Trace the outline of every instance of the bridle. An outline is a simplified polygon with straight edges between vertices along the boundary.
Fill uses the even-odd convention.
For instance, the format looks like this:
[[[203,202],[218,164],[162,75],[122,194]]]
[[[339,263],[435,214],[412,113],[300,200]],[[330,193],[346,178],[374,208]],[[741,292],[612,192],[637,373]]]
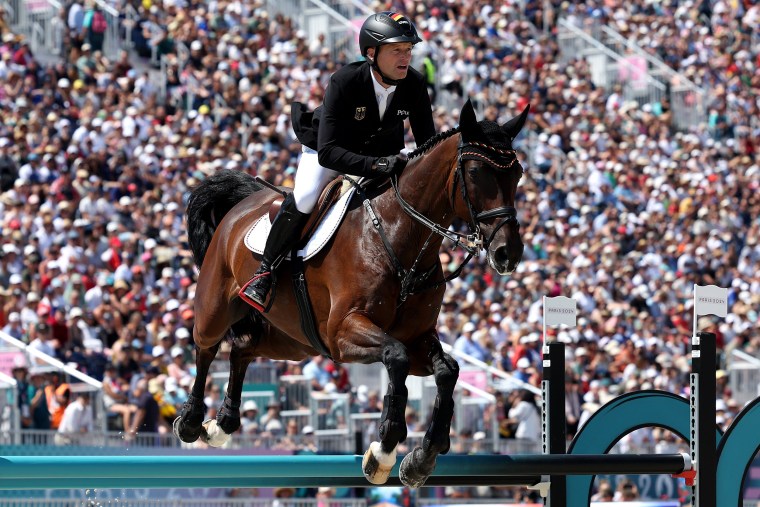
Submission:
[[[516,152],[511,149],[501,149],[477,142],[464,142],[461,134],[457,150],[457,165],[450,196],[450,206],[455,210],[456,190],[459,180],[462,181],[461,190],[463,200],[468,209],[470,217],[469,224],[470,234],[464,234],[450,230],[431,220],[416,210],[401,196],[398,186],[398,175],[392,175],[391,180],[397,199],[403,210],[415,220],[437,234],[453,242],[455,247],[460,247],[467,251],[470,257],[474,255],[481,249],[488,249],[497,232],[508,223],[513,222],[519,225],[516,208],[512,206],[504,206],[480,212],[476,212],[470,199],[465,177],[464,160],[480,160],[497,170],[506,171],[519,164]],[[484,238],[479,224],[491,218],[504,218],[494,229],[488,238]],[[511,160],[501,160],[509,157]]]
[[[475,237],[476,244],[481,245],[483,249],[487,250],[499,230],[507,224],[513,222],[518,226],[517,212],[515,206],[504,206],[476,213],[470,199],[465,178],[464,160],[480,160],[496,170],[505,171],[509,170],[519,163],[516,152],[512,149],[505,149],[497,148],[478,142],[465,142],[461,136],[458,146],[457,165],[451,192],[451,199],[450,203],[453,210],[455,205],[456,189],[459,180],[461,179],[462,197],[469,211],[470,217],[469,227]],[[490,218],[504,218],[493,230],[490,236],[484,240],[479,225]]]
[[[401,196],[398,184],[398,174],[393,174],[390,179],[397,200],[402,208],[411,218],[431,230],[431,232],[410,269],[404,269],[394,252],[372,208],[369,200],[365,199],[365,206],[381,238],[401,281],[401,291],[399,299],[402,304],[408,295],[436,288],[459,276],[472,257],[482,249],[487,250],[498,231],[508,223],[519,224],[515,206],[504,206],[484,211],[476,212],[470,199],[465,177],[464,160],[480,160],[497,170],[506,171],[519,164],[516,152],[511,149],[502,149],[476,142],[464,142],[461,133],[457,151],[457,165],[450,196],[451,209],[455,209],[457,183],[461,180],[462,197],[470,215],[469,228],[471,234],[463,234],[449,229],[431,220],[418,211]],[[467,255],[455,270],[438,282],[431,283],[426,280],[436,267],[417,275],[417,266],[427,249],[434,234],[439,235],[453,242],[455,248],[460,247],[467,251]],[[489,219],[504,218],[494,229],[488,238],[484,238],[479,224]]]

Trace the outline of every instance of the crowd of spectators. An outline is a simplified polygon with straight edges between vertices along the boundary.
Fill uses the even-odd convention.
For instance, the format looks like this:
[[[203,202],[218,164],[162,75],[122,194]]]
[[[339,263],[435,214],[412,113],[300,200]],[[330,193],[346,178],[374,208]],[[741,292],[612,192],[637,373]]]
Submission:
[[[568,420],[575,429],[600,404],[621,393],[650,387],[686,394],[693,283],[729,287],[729,316],[723,319],[704,318],[697,327],[718,333],[722,368],[729,368],[733,348],[757,354],[760,340],[755,334],[760,308],[760,167],[757,141],[760,137],[760,8],[749,1],[518,2],[436,1],[375,2],[373,10],[402,10],[413,17],[425,41],[414,52],[436,76],[435,122],[439,132],[455,126],[463,97],[472,96],[483,117],[503,122],[529,103],[532,109],[519,152],[525,169],[517,204],[526,254],[516,273],[503,278],[491,272],[483,258],[473,260],[447,290],[440,318],[441,339],[536,386],[541,372],[541,296],[565,295],[578,300],[578,328],[551,331],[549,338],[568,343]],[[280,185],[291,185],[300,150],[290,126],[290,103],[295,100],[317,107],[329,76],[339,66],[321,38],[311,39],[292,20],[267,10],[262,2],[165,0],[133,4],[138,20],[128,22],[136,47],[109,61],[92,26],[99,24],[91,4],[69,3],[62,14],[67,25],[60,63],[42,66],[0,12],[0,228],[0,329],[104,382],[107,405],[129,434],[143,427],[145,414],[160,414],[151,428],[160,429],[184,401],[194,374],[191,331],[196,274],[182,221],[189,188],[220,168],[244,170]],[[674,111],[666,98],[653,104],[624,99],[623,89],[595,87],[588,62],[578,58],[561,64],[556,21],[561,16],[584,28],[606,22],[707,91],[707,116],[684,132],[672,128]],[[535,437],[534,429],[518,426],[530,403],[521,394],[502,401],[502,434]],[[347,377],[313,361],[303,365],[317,389],[351,391]],[[728,424],[740,408],[724,380],[719,382],[723,424]],[[274,422],[244,408],[244,431],[263,431]],[[149,61],[153,52],[166,58],[164,92]],[[440,255],[446,271],[455,270],[464,253],[446,248]],[[649,430],[624,445],[643,440],[668,446],[670,435]],[[368,404],[368,392],[354,387],[354,398]],[[181,59],[180,44],[190,49],[187,60]],[[153,407],[144,393],[162,402]]]

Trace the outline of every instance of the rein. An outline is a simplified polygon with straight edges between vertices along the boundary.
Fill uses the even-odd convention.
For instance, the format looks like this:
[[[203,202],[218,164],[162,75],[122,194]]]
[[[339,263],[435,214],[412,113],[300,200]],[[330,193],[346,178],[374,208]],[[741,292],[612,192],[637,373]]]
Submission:
[[[470,200],[464,175],[463,160],[478,159],[499,170],[508,170],[519,163],[515,151],[496,148],[477,142],[464,143],[461,136],[457,150],[457,166],[451,193],[451,205],[454,210],[457,181],[462,178],[462,196],[470,214],[470,234],[464,234],[450,230],[435,222],[418,211],[401,196],[398,184],[398,175],[394,174],[389,178],[397,200],[402,209],[414,220],[431,231],[409,270],[404,268],[394,251],[378,217],[375,213],[370,201],[359,184],[351,178],[346,178],[357,190],[376,230],[380,236],[397,274],[401,281],[401,291],[399,297],[399,307],[410,295],[439,287],[458,277],[475,254],[482,249],[487,249],[498,231],[509,222],[517,222],[515,206],[504,206],[476,213]],[[460,264],[451,274],[436,282],[426,282],[437,268],[439,264],[434,264],[430,269],[417,275],[417,266],[429,246],[431,240],[435,234],[454,242],[454,248],[460,247],[466,251],[467,255]],[[487,219],[504,217],[487,239],[483,239],[479,224]],[[499,163],[484,152],[496,153],[501,159],[511,155],[512,159],[507,163]]]

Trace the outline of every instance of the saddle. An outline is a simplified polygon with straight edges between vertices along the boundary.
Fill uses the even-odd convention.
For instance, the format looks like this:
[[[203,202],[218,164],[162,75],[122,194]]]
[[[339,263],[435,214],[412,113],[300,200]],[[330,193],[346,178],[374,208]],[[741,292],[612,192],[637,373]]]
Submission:
[[[336,203],[345,192],[350,189],[350,185],[342,178],[337,178],[331,182],[321,193],[314,211],[310,215],[302,230],[299,245],[304,243],[312,234],[316,228],[326,215],[328,210]],[[272,203],[269,208],[268,215],[270,223],[273,222],[281,207],[284,197],[278,197]],[[343,188],[344,182],[349,188]]]
[[[330,238],[336,231],[347,209],[353,193],[351,184],[346,178],[338,178],[328,184],[321,194],[316,206],[303,228],[296,247],[304,249],[302,255],[307,259],[317,254],[322,247],[326,245]],[[279,196],[271,204],[267,213],[256,220],[244,239],[245,246],[251,251],[262,254],[272,222],[278,213],[284,198]],[[284,190],[260,179],[259,182],[282,195]]]

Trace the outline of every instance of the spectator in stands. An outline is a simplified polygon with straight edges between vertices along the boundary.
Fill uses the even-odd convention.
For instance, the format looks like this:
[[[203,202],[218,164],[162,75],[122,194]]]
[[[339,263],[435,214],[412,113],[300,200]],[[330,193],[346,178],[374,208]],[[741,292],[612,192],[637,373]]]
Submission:
[[[613,499],[614,502],[627,502],[639,500],[639,494],[638,489],[634,483],[629,479],[623,479],[617,483],[617,487]]]
[[[287,499],[294,497],[296,492],[294,488],[284,487],[280,487],[278,488],[274,488],[273,493],[274,499],[272,503],[272,507],[283,507],[289,504],[287,500],[284,501],[278,500],[282,498]]]
[[[219,384],[208,378],[206,385],[204,401],[207,410],[206,415],[207,419],[215,418],[218,412],[218,409],[222,401],[222,390],[219,385]]]
[[[414,432],[423,431],[424,424],[419,421],[419,416],[416,410],[410,406],[405,407],[405,416],[404,416],[407,429],[407,432]]]
[[[583,393],[582,393],[579,380],[575,377],[571,377],[566,380],[565,387],[565,410],[567,430],[568,437],[572,438],[576,433],[579,427],[580,419],[582,411],[583,401]]]
[[[125,439],[134,439],[138,434],[149,433],[157,433],[161,422],[158,404],[148,389],[148,380],[143,378],[138,381],[132,393],[131,402],[134,409],[134,414],[129,429],[125,435]]]
[[[109,417],[113,416],[121,418],[120,430],[127,432],[132,428],[131,421],[132,414],[135,410],[134,405],[129,403],[129,385],[122,379],[118,375],[116,367],[111,363],[105,367],[104,375],[102,380],[103,388],[103,400],[106,411],[106,415]]]
[[[112,349],[112,362],[116,369],[118,376],[119,377],[131,382],[132,377],[140,371],[140,366],[139,364],[132,355],[131,344],[124,341],[119,340]]]
[[[86,4],[86,8],[82,24],[82,28],[84,32],[84,41],[90,44],[93,52],[97,52],[102,51],[105,38],[105,34],[107,30],[107,20],[104,13],[99,5],[93,1],[88,1],[89,5]]]
[[[188,394],[173,377],[167,377],[164,381],[164,398],[166,402],[174,405],[178,410],[187,400]]]
[[[457,339],[454,344],[454,349],[468,355],[480,361],[484,362],[489,359],[489,354],[478,341],[474,340],[473,335],[476,330],[476,325],[471,322],[466,322],[462,328],[462,333]]]
[[[58,429],[64,414],[66,408],[70,402],[71,395],[70,384],[62,382],[61,373],[57,371],[48,372],[47,381],[45,388],[45,395],[48,405],[48,410],[51,416],[51,429]]]
[[[614,496],[614,491],[612,485],[606,480],[602,480],[604,481],[600,481],[597,491],[591,496],[590,500],[593,502],[613,502]]]
[[[29,427],[31,423],[29,388],[29,370],[25,360],[22,358],[17,358],[11,372],[13,377],[16,382],[16,404],[21,416],[22,427]]]
[[[529,370],[531,366],[530,360],[526,357],[522,357],[517,360],[516,365],[516,370],[514,373],[514,377],[518,380],[525,383],[529,383],[532,374]]]
[[[194,364],[194,345],[191,339],[192,338],[191,333],[186,327],[181,327],[175,331],[176,347],[183,351],[183,360],[185,364]],[[193,310],[185,310],[189,312]]]
[[[30,371],[30,383],[28,391],[30,414],[31,423],[29,427],[36,430],[47,430],[51,429],[51,415],[49,411],[45,390],[45,372],[39,367],[33,367]]]
[[[493,366],[505,372],[512,372],[514,368],[511,355],[511,343],[508,341],[504,341],[498,345],[492,356],[491,363]]]
[[[24,332],[21,323],[20,313],[16,312],[12,312],[8,317],[8,323],[2,328],[2,332],[3,332],[20,341],[24,336]]]
[[[331,504],[330,500],[335,497],[336,492],[335,488],[331,487],[318,487],[316,498],[317,502],[317,507],[327,507]]]
[[[342,393],[350,392],[351,387],[348,370],[345,366],[332,360],[327,360],[325,367],[325,369],[330,376],[331,382],[335,385],[337,392]]]
[[[70,31],[75,37],[82,33],[85,12],[81,2],[75,1],[70,4],[68,11],[67,24]]]
[[[84,369],[88,375],[97,380],[102,380],[105,373],[105,368],[109,363],[109,359],[103,352],[103,346],[101,341],[96,338],[90,338],[84,342],[84,349],[83,353],[84,357]]]
[[[38,351],[48,355],[49,356],[54,357],[58,356],[55,344],[51,338],[50,331],[50,326],[45,322],[41,321],[30,326],[29,333],[29,346]],[[41,363],[42,359],[37,361]]]
[[[262,433],[268,436],[277,436],[282,434],[284,430],[280,414],[280,403],[274,401],[267,404],[267,412],[261,416],[259,422]]]
[[[508,424],[516,424],[515,438],[537,443],[541,441],[541,429],[540,410],[536,404],[535,395],[529,391],[524,389],[519,389],[510,393],[511,407],[508,413]]]
[[[259,433],[258,412],[258,406],[255,400],[247,400],[243,403],[241,417],[241,432],[247,434],[255,434]]]
[[[184,377],[192,377],[188,368],[188,364],[185,360],[185,352],[181,346],[176,345],[170,350],[171,362],[167,367],[167,372],[169,376],[173,378],[178,382],[182,381]]]
[[[0,284],[0,330],[3,330],[7,324],[6,304],[8,304],[8,298],[12,295],[12,291],[4,286]],[[2,252],[0,249],[0,261],[2,256]],[[0,282],[2,277],[2,272],[0,271]],[[2,268],[1,262],[0,264],[0,269]]]
[[[165,395],[163,384],[163,379],[159,377],[153,377],[148,380],[148,390],[158,404],[160,422],[159,427],[159,431],[164,431],[171,426],[178,414],[178,408]]]
[[[26,297],[26,303],[19,313],[21,318],[22,325],[25,329],[29,329],[29,327],[39,322],[39,317],[37,311],[37,306],[40,301],[39,295],[35,292],[30,292]]]
[[[314,429],[311,425],[307,425],[302,428],[301,432],[301,436],[299,448],[299,453],[317,453],[319,449],[316,440]]]
[[[61,446],[76,445],[82,443],[82,436],[93,431],[93,416],[89,393],[85,391],[78,391],[75,396],[75,400],[69,404],[66,408],[54,438],[55,444]]]
[[[675,433],[662,428],[657,428],[653,433],[653,437],[656,442],[654,447],[653,452],[657,454],[673,454],[683,452],[687,452],[683,447],[688,447],[688,443],[683,442]]]
[[[308,363],[303,368],[303,375],[310,380],[312,389],[318,391],[322,391],[327,384],[331,381],[331,376],[326,367],[327,360],[322,355],[317,355],[312,357]]]

